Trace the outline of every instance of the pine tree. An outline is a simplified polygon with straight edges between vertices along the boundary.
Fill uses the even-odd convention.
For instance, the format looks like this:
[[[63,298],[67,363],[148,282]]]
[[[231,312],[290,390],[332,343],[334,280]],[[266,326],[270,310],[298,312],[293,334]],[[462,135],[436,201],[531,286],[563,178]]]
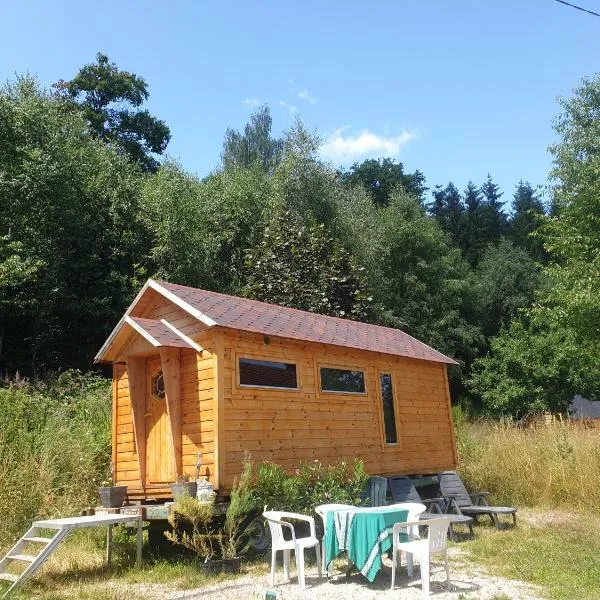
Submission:
[[[512,207],[513,214],[510,222],[509,237],[514,244],[528,251],[533,259],[541,262],[545,261],[547,256],[543,248],[541,240],[531,235],[539,227],[539,216],[545,214],[545,208],[543,203],[540,199],[536,197],[535,192],[531,185],[527,182],[520,181],[516,188],[513,196]]]

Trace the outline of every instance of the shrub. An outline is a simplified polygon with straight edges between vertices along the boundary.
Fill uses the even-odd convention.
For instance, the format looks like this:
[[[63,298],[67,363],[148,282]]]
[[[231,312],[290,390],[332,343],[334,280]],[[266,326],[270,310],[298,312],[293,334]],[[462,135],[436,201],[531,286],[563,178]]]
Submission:
[[[25,530],[35,518],[73,515],[96,500],[99,483],[109,476],[111,421],[110,381],[96,375],[69,371],[48,382],[32,382],[16,379],[0,383],[0,517],[4,523],[0,533],[0,547],[7,545]]]

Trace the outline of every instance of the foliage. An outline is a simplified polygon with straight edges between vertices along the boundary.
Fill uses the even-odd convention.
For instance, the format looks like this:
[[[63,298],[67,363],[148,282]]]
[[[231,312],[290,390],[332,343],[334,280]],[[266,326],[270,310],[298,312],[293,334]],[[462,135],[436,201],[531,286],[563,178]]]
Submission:
[[[502,327],[508,325],[510,319],[518,316],[520,310],[531,306],[536,292],[540,286],[540,275],[538,267],[526,250],[515,246],[503,237],[497,245],[489,245],[477,266],[472,272],[473,282],[473,311],[475,319],[480,323],[484,334],[488,338],[497,335]]]
[[[138,217],[138,171],[114,151],[88,136],[85,121],[64,101],[44,93],[33,79],[26,78],[0,89],[0,118],[3,134],[0,138],[0,243],[1,284],[0,335],[3,341],[2,369],[41,372],[61,366],[89,366],[91,358],[121,314],[125,303],[139,285],[140,262],[146,251],[147,240]]]
[[[166,538],[174,544],[179,545],[195,553],[198,559],[207,562],[215,556],[218,550],[218,540],[212,528],[213,514],[213,504],[199,501],[194,497],[184,495],[177,499],[168,519],[173,531],[165,531]],[[181,529],[180,524],[182,520],[191,526],[191,533]]]
[[[170,139],[170,130],[164,122],[154,117],[146,110],[132,110],[126,107],[140,107],[149,96],[146,81],[138,75],[125,71],[119,70],[115,63],[111,63],[106,55],[98,52],[95,63],[84,65],[73,79],[68,82],[61,80],[54,87],[63,92],[80,106],[92,132],[105,143],[117,147],[145,171],[156,171],[158,163],[152,154],[163,154]]]
[[[99,484],[109,475],[111,415],[110,385],[103,378],[74,371],[67,371],[57,378],[43,383],[31,383],[23,379],[5,380],[0,387],[0,513],[4,519],[0,539],[0,546],[5,546],[21,534],[36,517],[70,516],[96,501]]]
[[[257,247],[247,250],[245,257],[245,286],[242,293],[250,298],[328,315],[359,320],[365,319],[368,311],[370,299],[367,295],[361,271],[354,263],[349,253],[327,234],[323,225],[306,225],[289,210],[273,217],[264,230],[262,238]]]
[[[537,301],[527,312],[523,323],[515,323],[492,344],[492,355],[476,362],[471,384],[473,391],[480,394],[492,413],[502,412],[517,415],[533,410],[563,411],[576,392],[592,397],[598,393],[600,377],[600,175],[600,148],[598,141],[600,134],[600,76],[594,80],[585,80],[572,99],[563,102],[564,114],[559,118],[556,128],[561,140],[551,149],[556,160],[552,175],[556,182],[554,190],[554,214],[545,218],[539,232],[552,259],[543,271],[548,283],[538,294]]]
[[[360,504],[362,493],[368,478],[361,460],[357,459],[351,464],[343,459],[332,465],[326,465],[317,460],[302,464],[294,474],[289,474],[281,467],[272,463],[263,463],[258,467],[254,483],[255,506],[274,510],[282,510],[307,514],[312,514],[315,507],[321,504],[331,503]]]
[[[265,105],[256,110],[251,116],[249,121],[246,125],[243,134],[238,131],[228,128],[225,135],[225,139],[223,144],[222,159],[225,170],[234,167],[245,169],[257,164],[266,172],[272,172],[282,159],[284,141],[280,139],[271,138],[272,119],[269,107]]]
[[[374,203],[379,206],[385,206],[389,203],[391,194],[396,188],[400,188],[408,194],[422,201],[426,188],[424,175],[418,170],[413,173],[404,173],[404,167],[402,163],[398,163],[392,158],[380,158],[378,159],[367,159],[360,164],[355,162],[348,171],[340,171],[340,179],[347,186],[362,186],[371,194]]]
[[[544,249],[540,235],[535,235],[543,220],[542,218],[545,213],[545,207],[543,203],[537,196],[531,185],[527,182],[519,181],[513,196],[512,207],[513,214],[511,220],[509,235],[514,244],[526,250],[533,259],[539,262],[545,262],[548,257]]]

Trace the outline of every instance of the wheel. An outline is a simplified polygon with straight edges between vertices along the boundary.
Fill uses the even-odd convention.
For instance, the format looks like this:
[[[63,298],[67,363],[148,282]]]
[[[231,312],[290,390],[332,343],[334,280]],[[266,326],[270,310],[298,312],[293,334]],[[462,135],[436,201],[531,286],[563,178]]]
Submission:
[[[271,540],[269,528],[266,524],[262,515],[258,515],[251,520],[247,530],[249,538],[249,546],[254,552],[259,553],[267,551],[271,546]]]

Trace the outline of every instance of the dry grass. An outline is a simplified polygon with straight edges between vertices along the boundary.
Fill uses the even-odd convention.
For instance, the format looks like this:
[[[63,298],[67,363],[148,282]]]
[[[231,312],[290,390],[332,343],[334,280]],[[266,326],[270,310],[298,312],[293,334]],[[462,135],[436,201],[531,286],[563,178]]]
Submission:
[[[457,427],[460,471],[470,489],[477,490],[487,490],[493,493],[492,499],[495,503],[530,507],[561,508],[589,511],[595,510],[600,503],[600,431],[586,428],[567,422],[558,421],[551,425],[541,425],[537,427],[521,428],[512,423],[482,422],[471,424],[462,423]]]

